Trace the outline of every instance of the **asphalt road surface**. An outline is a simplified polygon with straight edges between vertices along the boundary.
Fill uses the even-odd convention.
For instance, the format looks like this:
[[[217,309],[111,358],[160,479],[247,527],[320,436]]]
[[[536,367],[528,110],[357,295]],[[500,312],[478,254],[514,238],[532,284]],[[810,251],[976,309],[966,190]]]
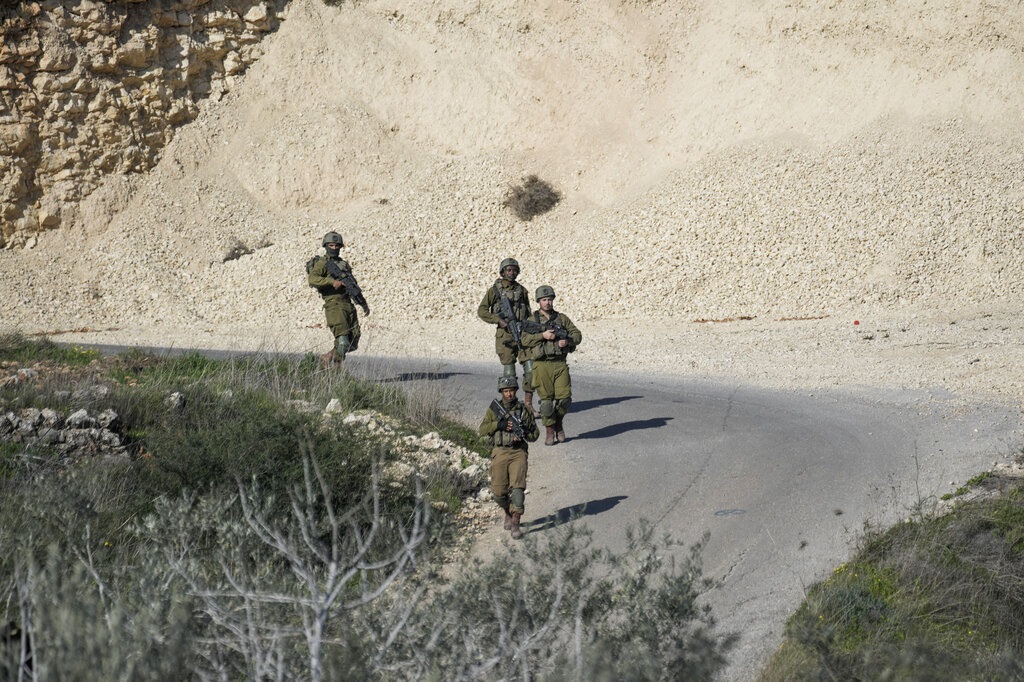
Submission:
[[[568,442],[548,447],[541,440],[531,447],[525,526],[528,533],[541,533],[559,523],[585,523],[594,531],[597,541],[615,549],[625,547],[625,529],[644,517],[688,544],[711,532],[703,554],[705,574],[721,584],[707,596],[721,630],[740,633],[725,680],[752,680],[780,643],[785,622],[799,604],[808,588],[846,560],[866,524],[885,527],[923,505],[929,509],[941,495],[1020,450],[1022,425],[1019,407],[1003,405],[968,405],[943,392],[781,392],[738,385],[698,383],[680,377],[593,373],[573,368],[573,409],[565,421]],[[468,425],[478,425],[490,400],[497,395],[498,363],[413,365],[384,369],[388,364],[370,360],[352,364],[368,374],[407,382],[411,390],[437,390]],[[480,550],[511,542],[497,524],[480,542]]]
[[[884,527],[935,500],[993,464],[1019,452],[1024,428],[1018,406],[990,404],[968,405],[943,392],[824,391],[782,392],[734,384],[699,383],[681,377],[591,372],[576,366],[573,370],[573,407],[565,422],[568,442],[549,447],[541,441],[531,447],[525,530],[537,534],[562,523],[585,523],[594,531],[596,541],[614,549],[625,547],[625,529],[644,517],[679,540],[690,544],[711,533],[703,554],[704,574],[720,583],[707,597],[722,632],[740,633],[725,680],[750,681],[780,643],[785,622],[799,604],[806,589],[848,558],[866,523]],[[380,381],[400,382],[411,391],[443,399],[451,411],[475,428],[496,392],[499,364],[400,361],[355,355],[348,358],[350,372]],[[478,553],[512,542],[497,524],[478,543]]]

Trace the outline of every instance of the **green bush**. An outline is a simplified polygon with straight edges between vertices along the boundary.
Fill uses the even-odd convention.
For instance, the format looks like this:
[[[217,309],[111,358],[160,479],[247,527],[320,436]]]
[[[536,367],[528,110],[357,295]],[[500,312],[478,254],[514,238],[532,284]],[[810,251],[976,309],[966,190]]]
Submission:
[[[510,552],[465,566],[451,582],[410,588],[376,604],[366,615],[365,631],[376,637],[393,634],[386,648],[380,640],[372,666],[400,679],[442,679],[647,680],[711,679],[724,668],[726,655],[736,641],[733,635],[716,635],[709,610],[698,605],[698,598],[711,584],[701,577],[700,543],[678,564],[670,559],[675,543],[666,538],[656,543],[649,523],[630,535],[628,549],[620,554],[592,547],[592,533],[575,524],[565,524],[544,537],[529,535]],[[400,617],[408,624],[396,632],[395,623]]]

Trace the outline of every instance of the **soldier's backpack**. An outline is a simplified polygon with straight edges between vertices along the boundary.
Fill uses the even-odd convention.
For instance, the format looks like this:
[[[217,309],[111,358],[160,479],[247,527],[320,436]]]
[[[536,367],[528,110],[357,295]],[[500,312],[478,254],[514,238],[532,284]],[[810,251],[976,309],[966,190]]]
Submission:
[[[307,275],[310,273],[316,263],[322,256],[318,255],[315,255],[306,262],[305,268]]]

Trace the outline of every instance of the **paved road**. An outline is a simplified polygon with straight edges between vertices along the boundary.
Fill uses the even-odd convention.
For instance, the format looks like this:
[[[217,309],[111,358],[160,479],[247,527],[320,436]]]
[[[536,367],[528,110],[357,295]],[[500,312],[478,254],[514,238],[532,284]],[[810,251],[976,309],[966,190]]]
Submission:
[[[1020,410],[992,405],[966,407],[948,395],[904,392],[781,392],[734,385],[697,383],[683,378],[591,373],[574,369],[574,405],[565,425],[569,441],[552,447],[532,446],[526,519],[528,532],[540,532],[584,509],[582,518],[610,548],[623,547],[625,528],[644,516],[686,543],[697,541],[706,530],[711,534],[704,555],[705,574],[722,582],[708,597],[722,630],[742,633],[725,679],[749,681],[779,643],[785,621],[802,599],[805,589],[847,558],[865,523],[885,526],[906,515],[921,501],[929,502],[1019,448],[1022,430]],[[468,424],[478,424],[488,401],[496,394],[497,364],[433,364],[383,370],[379,364],[373,372],[408,382],[411,390],[439,390]],[[481,543],[507,543],[507,534],[496,527]]]
[[[805,589],[847,558],[865,523],[885,526],[906,515],[921,501],[926,503],[1020,449],[1024,427],[1018,406],[966,405],[941,392],[923,393],[870,391],[798,393],[766,390],[735,384],[707,384],[676,377],[596,373],[573,368],[574,405],[565,425],[569,441],[549,448],[537,443],[531,450],[526,522],[528,532],[540,533],[582,511],[576,522],[590,525],[599,541],[614,549],[623,547],[626,527],[641,518],[650,519],[679,539],[692,544],[708,530],[711,538],[703,553],[705,573],[722,584],[707,596],[722,630],[741,633],[725,680],[750,681],[780,641],[785,621],[800,602]],[[414,362],[352,355],[349,368],[356,374],[403,385],[432,397],[441,396],[453,412],[475,427],[496,391],[497,364]],[[481,552],[510,540],[497,526],[481,540]]]

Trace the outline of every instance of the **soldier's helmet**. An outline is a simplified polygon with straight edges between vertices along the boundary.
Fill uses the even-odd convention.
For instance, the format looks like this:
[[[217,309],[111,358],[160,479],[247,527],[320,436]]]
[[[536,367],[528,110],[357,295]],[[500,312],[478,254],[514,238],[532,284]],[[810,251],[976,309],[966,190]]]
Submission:
[[[543,298],[555,298],[556,296],[554,289],[548,285],[544,285],[537,288],[535,297],[538,302]]]
[[[325,234],[322,241],[322,245],[325,247],[331,243],[336,243],[343,247],[344,243],[341,235],[334,231],[332,231]]]
[[[507,388],[518,389],[517,377],[512,376],[503,376],[498,379],[498,391],[501,392],[502,390]]]
[[[517,270],[521,269],[518,261],[513,258],[506,258],[502,260],[499,269],[499,273],[503,272],[506,267],[511,266],[515,267]]]

